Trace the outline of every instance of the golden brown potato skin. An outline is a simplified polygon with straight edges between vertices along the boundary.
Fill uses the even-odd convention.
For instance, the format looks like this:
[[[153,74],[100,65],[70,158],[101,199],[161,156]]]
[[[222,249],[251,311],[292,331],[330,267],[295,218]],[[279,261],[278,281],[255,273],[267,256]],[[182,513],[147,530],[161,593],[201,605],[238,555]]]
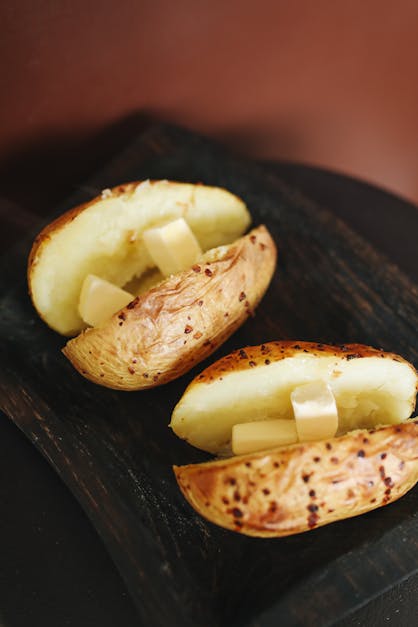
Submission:
[[[197,512],[212,522],[228,529],[252,536],[265,537],[278,537],[304,532],[335,521],[361,514],[396,500],[413,487],[418,479],[418,420],[411,420],[402,424],[369,430],[361,430],[324,441],[298,444],[269,451],[231,458],[225,461],[218,461],[173,468],[178,482],[184,495]]]
[[[413,368],[411,364],[398,354],[377,349],[367,345],[359,344],[344,344],[336,345],[304,341],[281,340],[269,342],[260,345],[247,347],[235,351],[226,356],[221,358],[209,366],[190,383],[184,394],[197,383],[203,383],[211,381],[228,373],[252,369],[265,364],[266,360],[271,363],[303,353],[308,353],[315,356],[331,356],[348,360],[366,357],[375,357],[402,362]]]
[[[260,226],[228,247],[220,258],[202,265],[197,264],[190,269],[168,278],[155,288],[137,298],[102,326],[87,330],[68,342],[63,352],[81,374],[92,381],[111,388],[125,390],[139,390],[163,384],[180,376],[209,355],[233,333],[253,311],[267,289],[275,269],[276,259],[276,247],[265,226]]]

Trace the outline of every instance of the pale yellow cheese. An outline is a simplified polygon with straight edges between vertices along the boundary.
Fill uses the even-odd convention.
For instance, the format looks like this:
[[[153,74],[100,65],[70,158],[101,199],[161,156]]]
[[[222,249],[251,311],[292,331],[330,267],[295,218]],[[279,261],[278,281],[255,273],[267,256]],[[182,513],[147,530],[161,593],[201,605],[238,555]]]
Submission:
[[[197,260],[202,252],[197,240],[187,223],[183,218],[179,218],[162,226],[146,230],[143,234],[143,240],[150,256],[164,276],[175,274],[192,266]]]
[[[82,286],[79,302],[79,313],[84,322],[91,326],[97,326],[109,319],[115,313],[124,307],[135,298],[133,295],[105,280],[90,273],[85,279]]]
[[[323,381],[315,381],[296,387],[291,394],[291,401],[295,418],[298,437],[300,441],[309,441],[325,439],[335,436],[338,428],[338,413],[335,398],[329,385]]]
[[[235,455],[239,455],[268,449],[297,442],[297,434],[295,420],[277,419],[273,420],[259,421],[235,424],[232,429],[232,450]]]

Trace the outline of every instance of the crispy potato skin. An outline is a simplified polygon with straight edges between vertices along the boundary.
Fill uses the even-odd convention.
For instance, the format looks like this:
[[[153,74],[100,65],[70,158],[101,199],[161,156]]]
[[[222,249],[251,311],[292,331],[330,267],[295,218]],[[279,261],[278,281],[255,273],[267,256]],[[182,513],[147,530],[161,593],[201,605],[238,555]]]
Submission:
[[[229,372],[253,369],[266,363],[266,359],[270,364],[302,353],[307,353],[319,357],[323,356],[340,358],[348,360],[369,357],[375,357],[402,362],[413,368],[411,364],[399,355],[361,344],[350,344],[332,345],[320,343],[300,341],[296,341],[275,341],[255,346],[247,347],[235,351],[213,363],[207,368],[190,383],[183,396],[184,396],[191,387],[198,383],[211,382]]]
[[[92,381],[111,388],[125,390],[138,390],[162,384],[180,376],[209,355],[233,333],[253,311],[267,289],[275,269],[276,259],[276,247],[265,226],[260,226],[228,247],[220,258],[201,265],[197,264],[190,269],[168,278],[155,288],[137,298],[103,325],[99,327],[87,330],[68,342],[63,352],[81,374]]]
[[[307,531],[329,523],[361,514],[396,500],[413,487],[418,480],[418,420],[411,420],[398,425],[352,432],[340,437],[317,442],[298,444],[269,451],[217,461],[174,468],[177,481],[184,495],[194,509],[207,519],[225,528],[251,536],[264,537],[281,537]]]

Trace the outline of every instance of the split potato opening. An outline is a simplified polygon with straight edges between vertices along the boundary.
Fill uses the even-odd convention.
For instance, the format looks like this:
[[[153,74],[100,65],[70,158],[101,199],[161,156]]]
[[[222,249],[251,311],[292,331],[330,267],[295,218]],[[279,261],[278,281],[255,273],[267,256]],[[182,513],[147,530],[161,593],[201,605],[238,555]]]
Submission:
[[[132,183],[102,192],[101,196],[65,214],[44,229],[35,241],[29,258],[28,279],[32,300],[39,314],[49,326],[64,335],[76,337],[68,342],[63,352],[82,375],[99,384],[117,389],[136,390],[164,383],[178,376],[209,355],[252,313],[268,286],[275,268],[276,252],[274,243],[264,226],[242,237],[250,222],[250,215],[242,200],[220,188],[164,181],[146,181],[141,183]]]
[[[412,365],[397,355],[357,344],[338,346],[300,342],[273,342],[239,350],[217,361],[194,379],[175,408],[170,425],[176,434],[195,446],[228,459],[174,468],[178,484],[190,504],[205,518],[228,529],[259,537],[277,537],[309,530],[321,525],[363,513],[397,499],[414,486],[418,479],[418,421],[407,420],[414,410],[417,387],[417,373]]]

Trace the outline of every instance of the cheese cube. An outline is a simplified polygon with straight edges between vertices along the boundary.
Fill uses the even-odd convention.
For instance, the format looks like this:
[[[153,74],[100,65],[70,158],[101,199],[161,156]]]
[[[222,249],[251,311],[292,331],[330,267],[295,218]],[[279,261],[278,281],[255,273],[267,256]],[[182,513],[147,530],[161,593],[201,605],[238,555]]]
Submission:
[[[270,449],[279,446],[290,444],[297,442],[297,435],[295,421],[283,419],[275,419],[273,420],[259,421],[235,424],[232,429],[232,450],[235,455],[239,455],[254,452]]]
[[[196,238],[187,223],[183,218],[179,218],[163,226],[146,230],[143,234],[143,239],[146,247],[152,259],[161,272],[166,276],[175,274],[191,266],[195,263],[202,252]]]
[[[124,307],[135,298],[133,295],[105,280],[93,274],[89,274],[85,279],[82,286],[79,302],[79,313],[84,322],[91,326],[97,326],[109,319],[115,313]]]
[[[308,441],[325,439],[335,436],[338,428],[338,413],[335,398],[329,385],[322,381],[315,381],[296,387],[291,394],[291,401],[296,422],[296,426],[298,437],[300,441]]]

